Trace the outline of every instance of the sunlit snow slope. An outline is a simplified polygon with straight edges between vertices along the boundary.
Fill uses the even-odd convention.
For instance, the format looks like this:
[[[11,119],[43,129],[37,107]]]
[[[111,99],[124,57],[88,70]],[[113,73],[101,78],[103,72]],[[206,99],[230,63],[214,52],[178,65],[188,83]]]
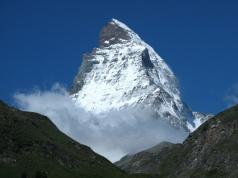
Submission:
[[[183,128],[188,131],[194,130],[199,125],[194,122],[194,116],[192,112],[182,100],[175,76],[171,70],[161,57],[155,52],[153,48],[143,41],[137,34],[124,24],[113,18],[101,31],[99,41],[99,47],[95,49],[89,54],[85,54],[83,57],[83,61],[78,74],[75,79],[74,84],[71,91],[71,95],[76,104],[86,110],[95,114],[104,114],[113,110],[120,110],[129,107],[140,107],[144,108],[148,107],[153,110],[153,118],[147,118],[150,119],[165,119],[175,127],[178,128]]]

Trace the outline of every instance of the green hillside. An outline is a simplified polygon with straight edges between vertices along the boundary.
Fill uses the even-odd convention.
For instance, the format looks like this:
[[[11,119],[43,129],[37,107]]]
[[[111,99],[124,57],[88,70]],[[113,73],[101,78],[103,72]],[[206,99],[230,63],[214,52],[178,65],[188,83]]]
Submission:
[[[59,131],[53,123],[46,117],[35,113],[25,112],[9,107],[1,101],[0,103],[0,177],[5,178],[58,178],[128,178],[128,175],[116,167],[106,159],[92,151],[89,147],[78,143]],[[141,177],[138,175],[131,175],[130,177]]]

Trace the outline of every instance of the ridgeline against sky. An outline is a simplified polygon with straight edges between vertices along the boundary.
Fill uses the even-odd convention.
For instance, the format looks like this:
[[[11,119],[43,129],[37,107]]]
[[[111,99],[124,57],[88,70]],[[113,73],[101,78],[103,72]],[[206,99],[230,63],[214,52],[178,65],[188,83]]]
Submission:
[[[236,71],[238,64],[237,60],[238,22],[237,1],[232,0],[227,3],[223,1],[207,1],[203,0],[198,2],[184,1],[167,2],[163,1],[141,1],[136,3],[123,0],[119,2],[107,1],[72,1],[68,3],[60,0],[56,2],[43,0],[39,2],[27,0],[23,2],[17,1],[0,1],[0,21],[1,25],[0,32],[0,58],[1,62],[0,69],[1,93],[0,98],[12,103],[12,95],[17,91],[28,91],[35,87],[47,88],[51,87],[53,83],[58,82],[62,83],[69,87],[82,59],[82,54],[97,45],[98,28],[113,17],[118,19],[129,25],[132,29],[136,29],[138,34],[156,49],[171,67],[179,80],[183,97],[189,103],[193,110],[215,113],[225,108],[228,104],[224,101],[225,97],[235,102],[233,92],[226,97],[228,91],[237,83]]]

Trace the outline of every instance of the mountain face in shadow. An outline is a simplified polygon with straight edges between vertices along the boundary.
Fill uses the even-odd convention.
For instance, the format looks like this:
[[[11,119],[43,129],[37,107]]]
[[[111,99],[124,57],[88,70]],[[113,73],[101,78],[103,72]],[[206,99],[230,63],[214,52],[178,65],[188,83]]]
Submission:
[[[89,147],[78,143],[59,131],[53,123],[46,117],[37,113],[24,112],[8,106],[0,101],[0,177],[3,178],[82,178],[106,178],[111,177],[120,178],[135,177],[132,175],[128,176],[127,174],[119,169],[106,159],[92,151]],[[138,174],[136,177],[140,177]]]
[[[159,177],[177,177],[182,178],[191,177],[195,178],[208,177],[238,177],[238,105],[225,111],[210,119],[202,125],[186,139],[183,144],[169,144],[161,149],[161,146],[157,146],[157,152],[155,148],[153,153],[148,150],[132,155],[123,158],[115,164],[128,172],[135,173],[135,172],[155,174]]]
[[[157,160],[157,155],[159,154],[166,149],[168,149],[174,145],[173,143],[167,142],[162,142],[149,149],[139,152],[135,154],[127,155],[122,158],[118,161],[114,163],[115,165],[129,173],[145,173],[150,172],[154,173],[154,172],[150,170],[157,169],[157,165],[159,164],[159,157]],[[154,161],[155,159],[156,161],[156,162]]]

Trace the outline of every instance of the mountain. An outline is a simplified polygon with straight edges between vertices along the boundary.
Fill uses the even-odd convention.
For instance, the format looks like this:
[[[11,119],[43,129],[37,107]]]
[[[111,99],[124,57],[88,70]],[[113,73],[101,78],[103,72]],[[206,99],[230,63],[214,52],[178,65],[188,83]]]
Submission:
[[[208,120],[195,131],[185,140],[183,144],[179,144],[169,145],[161,149],[155,154],[149,154],[146,150],[137,154],[132,156],[129,161],[125,162],[126,157],[115,164],[129,172],[141,172],[155,174],[159,177],[198,178],[212,177],[216,178],[221,177],[225,177],[234,178],[238,176],[238,105],[220,113],[211,119]],[[149,167],[147,164],[153,165]]]
[[[194,119],[193,123],[194,121],[195,126],[193,130],[191,128],[191,131],[195,130],[197,128],[202,124],[208,120],[209,119],[213,117],[215,115],[210,114],[206,114],[198,112],[193,112]]]
[[[134,176],[130,174],[130,176],[116,167],[106,159],[92,151],[89,147],[78,143],[68,137],[59,131],[53,123],[45,116],[39,114],[28,112],[24,112],[7,106],[7,105],[0,101],[0,178],[46,178],[104,178],[113,177],[114,178],[143,177],[139,175]]]
[[[155,157],[157,157],[158,154],[165,149],[167,149],[175,145],[169,142],[162,142],[157,145],[149,149],[136,153],[137,154],[127,155],[125,156],[118,161],[114,163],[115,165],[129,173],[146,173],[151,171],[152,170],[157,168],[158,163],[154,161]]]
[[[177,81],[175,75],[165,62],[154,50],[151,46],[146,43],[132,30],[124,24],[116,19],[112,19],[101,31],[99,38],[99,47],[94,49],[90,54],[85,54],[77,76],[75,78],[73,86],[70,93],[72,98],[78,106],[82,107],[86,110],[95,114],[107,113],[113,110],[122,110],[129,107],[139,107],[152,109],[153,113],[153,119],[161,118],[167,121],[176,128],[182,128],[188,131],[194,130],[196,126],[194,122],[194,115],[188,106],[182,101]]]

